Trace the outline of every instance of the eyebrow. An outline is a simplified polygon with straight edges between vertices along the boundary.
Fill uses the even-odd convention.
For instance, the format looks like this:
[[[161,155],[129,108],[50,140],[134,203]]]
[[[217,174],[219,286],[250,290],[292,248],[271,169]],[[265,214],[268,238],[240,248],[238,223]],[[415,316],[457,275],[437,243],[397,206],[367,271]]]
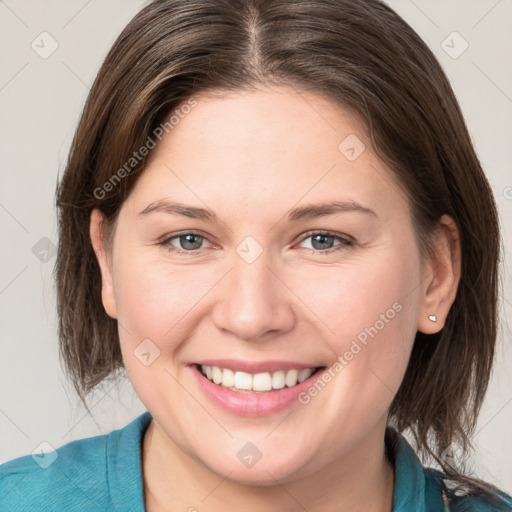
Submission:
[[[143,217],[153,212],[162,212],[176,215],[180,215],[196,219],[218,221],[218,217],[210,210],[202,208],[186,205],[181,203],[164,200],[160,200],[150,204],[138,214],[139,217]]]
[[[331,215],[344,212],[357,212],[371,215],[378,219],[379,217],[373,209],[352,201],[333,201],[328,203],[318,204],[312,204],[290,210],[288,214],[288,220],[293,221],[308,218],[313,218]]]
[[[311,204],[295,208],[289,211],[286,217],[288,221],[294,221],[331,215],[338,213],[349,212],[358,212],[374,216],[376,218],[380,218],[374,210],[370,208],[353,201],[332,201],[327,203],[315,204]],[[162,212],[173,215],[181,215],[191,218],[215,222],[219,222],[219,218],[215,213],[208,209],[186,205],[181,203],[164,200],[160,200],[150,204],[137,215],[143,217],[153,212]]]

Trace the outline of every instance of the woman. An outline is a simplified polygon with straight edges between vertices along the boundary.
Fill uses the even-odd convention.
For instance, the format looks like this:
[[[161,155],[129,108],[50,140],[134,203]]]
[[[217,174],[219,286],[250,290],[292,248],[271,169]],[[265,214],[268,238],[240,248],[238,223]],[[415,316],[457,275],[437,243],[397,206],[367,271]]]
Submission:
[[[512,499],[491,485],[464,474],[451,454],[456,447],[466,452],[492,367],[496,335],[500,237],[493,195],[474,150],[454,93],[435,58],[418,36],[395,12],[377,0],[290,1],[159,0],[151,2],[130,22],[110,51],[90,92],[57,193],[60,236],[56,272],[61,353],[82,400],[101,381],[123,368],[148,411],[125,427],[110,434],[72,442],[58,449],[49,464],[35,464],[31,456],[21,457],[2,466],[2,510],[131,510],[135,511],[304,510],[427,511],[512,510]],[[411,430],[419,452],[439,468],[424,468],[400,432]]]

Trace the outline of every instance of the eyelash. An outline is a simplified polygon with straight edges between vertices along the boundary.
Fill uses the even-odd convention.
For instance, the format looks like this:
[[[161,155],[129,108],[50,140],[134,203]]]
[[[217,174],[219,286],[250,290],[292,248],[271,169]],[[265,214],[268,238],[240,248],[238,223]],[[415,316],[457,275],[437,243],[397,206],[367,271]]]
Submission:
[[[329,231],[319,230],[321,231],[311,231],[304,234],[299,241],[300,244],[305,240],[316,235],[321,235],[330,237],[340,242],[340,243],[332,248],[326,250],[308,249],[313,252],[324,255],[347,248],[354,246],[354,241],[346,236],[342,236],[337,233]],[[182,250],[175,247],[170,244],[170,241],[176,238],[187,235],[194,235],[207,240],[207,238],[201,233],[194,231],[188,231],[165,237],[156,244],[159,246],[166,247],[171,252],[180,255],[184,254],[191,255],[196,255],[200,249],[194,250]]]

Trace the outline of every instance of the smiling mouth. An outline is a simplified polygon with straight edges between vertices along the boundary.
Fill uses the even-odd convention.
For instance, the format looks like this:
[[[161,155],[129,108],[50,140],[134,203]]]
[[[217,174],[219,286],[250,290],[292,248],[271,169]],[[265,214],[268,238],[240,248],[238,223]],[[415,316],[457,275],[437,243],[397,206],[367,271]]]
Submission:
[[[213,383],[230,390],[241,393],[257,393],[274,392],[284,388],[291,388],[303,382],[325,368],[324,366],[301,369],[278,370],[271,372],[265,372],[254,374],[241,371],[234,371],[230,369],[213,366],[196,364],[195,367],[200,371],[201,375]]]

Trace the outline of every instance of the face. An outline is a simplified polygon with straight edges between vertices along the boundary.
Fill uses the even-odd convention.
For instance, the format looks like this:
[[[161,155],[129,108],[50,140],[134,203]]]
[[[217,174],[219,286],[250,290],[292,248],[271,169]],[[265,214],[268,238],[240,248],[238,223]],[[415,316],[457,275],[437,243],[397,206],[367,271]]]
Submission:
[[[389,169],[374,154],[369,137],[353,115],[323,97],[283,87],[227,95],[196,97],[197,103],[151,152],[149,163],[120,210],[109,263],[101,256],[104,307],[109,315],[118,319],[121,348],[128,375],[136,391],[155,420],[155,429],[172,444],[207,469],[236,481],[263,484],[308,475],[348,455],[385,427],[387,410],[402,380],[420,317],[428,316],[424,302],[425,284],[422,262],[414,237],[409,204]],[[204,372],[221,383],[212,383],[198,369],[202,363]],[[94,213],[91,225],[93,235],[97,218]],[[308,377],[308,369],[320,369]]]

